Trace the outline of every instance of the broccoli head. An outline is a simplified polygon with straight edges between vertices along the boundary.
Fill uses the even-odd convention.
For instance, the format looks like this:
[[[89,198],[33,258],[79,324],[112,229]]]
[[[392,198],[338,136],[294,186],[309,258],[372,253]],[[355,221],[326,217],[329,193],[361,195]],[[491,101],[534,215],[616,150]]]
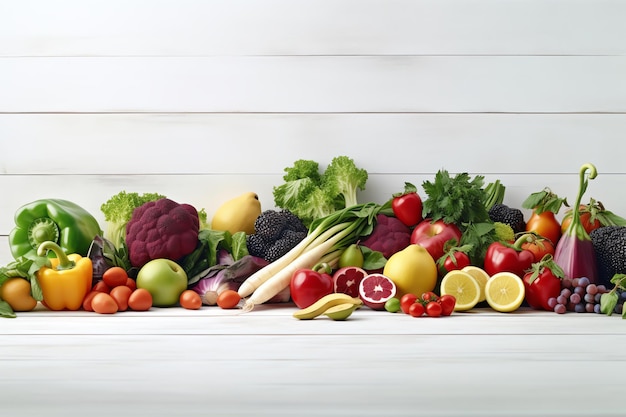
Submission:
[[[198,210],[189,204],[180,204],[167,198],[154,201],[148,202],[135,209],[127,225],[126,244],[128,248],[130,261],[133,267],[140,268],[152,259],[165,258],[177,261],[194,251],[198,243],[199,227]]]

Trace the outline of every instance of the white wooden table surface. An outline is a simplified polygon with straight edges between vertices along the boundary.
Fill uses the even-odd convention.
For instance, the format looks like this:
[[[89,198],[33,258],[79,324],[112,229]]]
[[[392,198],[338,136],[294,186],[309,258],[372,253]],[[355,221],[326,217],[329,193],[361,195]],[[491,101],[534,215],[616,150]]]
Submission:
[[[208,416],[568,416],[622,416],[625,362],[626,325],[619,316],[568,313],[564,315],[522,309],[509,315],[484,308],[440,318],[413,318],[407,315],[359,309],[344,323],[324,318],[301,322],[291,317],[293,305],[266,305],[246,314],[207,306],[197,311],[174,308],[153,309],[148,312],[124,312],[109,316],[83,312],[52,312],[44,310],[19,314],[17,319],[3,319],[0,328],[0,400],[4,416]]]

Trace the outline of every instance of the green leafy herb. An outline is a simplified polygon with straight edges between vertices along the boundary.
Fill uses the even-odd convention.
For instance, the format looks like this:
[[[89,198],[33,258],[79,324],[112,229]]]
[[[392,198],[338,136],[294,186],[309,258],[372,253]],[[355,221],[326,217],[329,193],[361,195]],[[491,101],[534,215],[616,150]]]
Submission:
[[[447,170],[441,170],[436,173],[434,182],[424,181],[422,186],[428,197],[423,204],[423,217],[428,217],[435,221],[441,219],[446,223],[452,223],[458,225],[476,223],[491,222],[485,204],[490,198],[483,188],[484,176],[477,175],[472,179],[468,173],[460,173],[451,177]]]

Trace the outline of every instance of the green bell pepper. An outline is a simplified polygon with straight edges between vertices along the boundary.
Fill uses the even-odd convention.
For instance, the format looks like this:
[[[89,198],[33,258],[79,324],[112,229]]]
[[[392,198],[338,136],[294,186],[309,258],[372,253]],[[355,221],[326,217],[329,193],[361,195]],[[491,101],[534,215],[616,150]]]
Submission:
[[[15,214],[15,221],[16,227],[10,232],[9,239],[10,249],[15,260],[21,256],[32,258],[37,256],[37,250],[41,243],[48,241],[56,242],[67,254],[75,253],[86,257],[94,237],[103,233],[96,218],[82,207],[72,202],[61,199],[40,199],[27,204],[19,208]]]

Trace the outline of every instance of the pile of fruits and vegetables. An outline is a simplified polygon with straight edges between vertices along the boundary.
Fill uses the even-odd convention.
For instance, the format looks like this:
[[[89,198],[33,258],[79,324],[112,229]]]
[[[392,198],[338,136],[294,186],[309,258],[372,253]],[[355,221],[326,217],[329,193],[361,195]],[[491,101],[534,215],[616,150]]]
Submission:
[[[321,317],[344,321],[360,308],[419,317],[450,316],[481,307],[508,314],[522,307],[561,314],[571,312],[626,316],[626,219],[608,210],[596,199],[583,200],[590,181],[597,177],[596,166],[587,162],[579,170],[579,190],[572,204],[546,187],[528,196],[520,208],[504,205],[505,185],[499,180],[486,184],[483,175],[453,174],[443,169],[422,184],[423,194],[411,182],[390,192],[387,202],[358,202],[358,191],[365,189],[369,173],[348,156],[336,156],[323,171],[317,161],[299,159],[284,170],[283,181],[273,188],[274,209],[263,209],[256,193],[250,191],[223,203],[209,220],[205,210],[154,192],[142,194],[123,190],[100,205],[106,224],[99,224],[94,215],[72,201],[51,198],[28,202],[16,210],[9,243],[13,261],[0,268],[0,315],[7,317],[41,308],[56,311],[85,311],[102,314],[176,307],[188,309],[219,308],[253,312],[258,306],[291,303],[297,308],[292,317],[303,321]],[[532,213],[527,219],[522,208]]]

